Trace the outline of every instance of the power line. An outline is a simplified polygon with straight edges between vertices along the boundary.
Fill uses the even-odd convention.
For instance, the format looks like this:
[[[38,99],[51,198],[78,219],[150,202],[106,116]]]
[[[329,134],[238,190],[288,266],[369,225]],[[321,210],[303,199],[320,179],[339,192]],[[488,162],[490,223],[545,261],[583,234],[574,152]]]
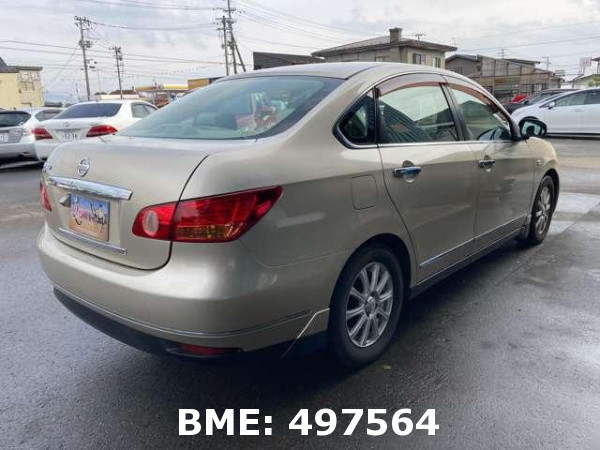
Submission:
[[[174,10],[197,11],[208,11],[215,9],[212,7],[202,7],[180,6],[175,5],[171,6],[155,4],[146,3],[142,2],[136,2],[121,0],[120,2],[99,0],[75,0],[79,2],[102,4],[104,6],[117,6],[139,8],[153,9]]]
[[[511,45],[507,46],[502,46],[483,48],[477,48],[461,50],[462,52],[478,51],[495,50],[503,48],[507,49],[541,45],[569,42],[573,42],[585,40],[596,39],[600,38],[600,34],[595,36],[591,36],[578,38],[571,38],[551,41],[539,42],[524,44]]]
[[[110,24],[92,21],[91,23],[95,25],[106,27],[122,29],[131,30],[156,31],[178,31],[195,29],[212,27],[214,25],[211,23],[207,23],[197,24],[189,26],[179,27],[138,27],[123,25]]]
[[[339,33],[348,34],[361,34],[370,36],[373,34],[357,30],[350,30],[334,26],[321,24],[307,19],[303,19],[288,13],[281,12],[272,8],[263,6],[251,0],[237,0],[247,8],[257,10],[262,13],[270,16],[273,18],[285,18],[290,21],[307,26],[323,30],[327,30]]]

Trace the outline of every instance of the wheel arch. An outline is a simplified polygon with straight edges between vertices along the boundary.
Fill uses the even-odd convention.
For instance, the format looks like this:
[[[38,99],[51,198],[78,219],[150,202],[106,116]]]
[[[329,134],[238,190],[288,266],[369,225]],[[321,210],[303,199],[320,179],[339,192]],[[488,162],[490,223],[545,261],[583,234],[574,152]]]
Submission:
[[[411,282],[411,278],[413,274],[412,260],[410,255],[409,248],[403,239],[392,233],[384,233],[373,236],[361,244],[349,255],[336,280],[336,287],[344,269],[350,260],[359,252],[366,247],[375,244],[382,244],[391,250],[397,257],[401,268],[405,294],[407,295],[410,291]]]
[[[545,176],[549,176],[553,181],[555,190],[554,207],[555,209],[557,204],[560,190],[560,181],[558,173],[554,168],[551,168],[545,172],[543,178],[542,176],[542,180]]]

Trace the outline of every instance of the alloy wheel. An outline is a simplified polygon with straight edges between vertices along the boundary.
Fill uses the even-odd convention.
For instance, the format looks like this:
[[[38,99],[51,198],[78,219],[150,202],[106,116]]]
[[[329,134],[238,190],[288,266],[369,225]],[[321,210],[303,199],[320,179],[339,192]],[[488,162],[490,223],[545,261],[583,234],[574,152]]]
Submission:
[[[536,233],[541,236],[545,231],[550,222],[550,218],[552,210],[552,201],[550,189],[548,186],[544,186],[538,198],[537,203],[538,208],[537,208],[535,220],[536,220],[535,225]]]
[[[355,345],[362,348],[370,346],[377,342],[387,327],[392,309],[394,294],[394,286],[391,274],[387,267],[382,262],[371,262],[363,267],[358,273],[353,282],[346,303],[346,329],[351,342]]]

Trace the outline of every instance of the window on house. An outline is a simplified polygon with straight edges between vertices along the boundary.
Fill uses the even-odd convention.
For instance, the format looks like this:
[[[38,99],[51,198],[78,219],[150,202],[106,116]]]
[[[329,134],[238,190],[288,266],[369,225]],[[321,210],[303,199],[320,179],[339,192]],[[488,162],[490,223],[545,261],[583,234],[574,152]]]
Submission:
[[[34,83],[32,82],[23,81],[19,82],[19,88],[22,92],[29,91],[34,91]]]
[[[441,68],[441,58],[439,57],[434,57],[433,60],[433,66],[437,68]]]
[[[425,63],[425,55],[423,54],[417,53],[413,53],[412,59],[412,63],[415,64],[424,65]]]
[[[384,62],[388,61],[389,58],[386,56],[376,56],[375,59],[376,62]]]
[[[462,75],[463,73],[463,68],[461,67],[456,67],[452,69],[450,69],[454,72]]]

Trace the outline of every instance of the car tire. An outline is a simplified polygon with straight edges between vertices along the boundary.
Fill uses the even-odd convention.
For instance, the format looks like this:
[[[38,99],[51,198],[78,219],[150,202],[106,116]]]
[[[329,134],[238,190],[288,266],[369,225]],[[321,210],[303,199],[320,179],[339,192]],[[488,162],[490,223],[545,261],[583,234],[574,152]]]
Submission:
[[[382,245],[370,245],[356,252],[346,264],[338,280],[331,302],[328,331],[328,342],[331,353],[341,364],[352,367],[365,365],[375,360],[385,351],[396,331],[401,312],[404,295],[404,284],[401,267],[397,258],[388,248]]]
[[[529,246],[541,244],[546,237],[549,229],[556,204],[556,192],[554,182],[550,176],[546,175],[542,180],[538,188],[532,210],[528,233],[526,238],[521,241],[525,245]]]

